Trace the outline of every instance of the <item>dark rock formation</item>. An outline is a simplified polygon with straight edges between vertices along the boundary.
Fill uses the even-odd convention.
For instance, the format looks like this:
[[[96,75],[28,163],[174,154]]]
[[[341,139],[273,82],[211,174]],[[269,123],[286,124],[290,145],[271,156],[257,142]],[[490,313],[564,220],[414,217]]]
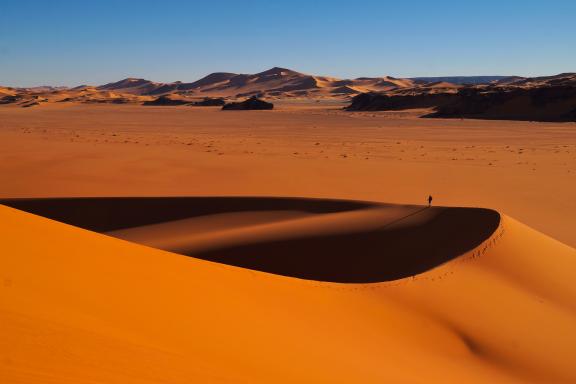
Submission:
[[[456,94],[452,93],[424,93],[409,95],[389,95],[381,93],[375,93],[372,92],[360,94],[352,98],[352,103],[345,109],[349,111],[374,111],[397,110],[416,108],[428,108],[441,106],[454,101]]]
[[[200,101],[195,102],[191,105],[198,106],[222,106],[226,103],[225,102],[223,98],[213,98],[207,97]]]
[[[9,95],[1,98],[0,99],[0,104],[10,104],[15,103],[23,99],[23,97],[19,95],[17,95],[11,96],[13,95]]]
[[[110,103],[115,104],[127,104],[131,101],[125,98],[115,98],[110,101]]]
[[[242,102],[226,103],[222,108],[222,110],[272,110],[274,106],[273,104],[262,100],[256,97],[252,97]]]
[[[438,107],[435,112],[424,117],[449,118],[468,118],[514,120],[541,121],[576,121],[576,86],[563,86],[550,86],[531,88],[511,88],[499,87],[477,88],[466,88],[459,91],[454,102]]]
[[[35,106],[40,105],[40,103],[35,101],[32,102],[24,104],[21,105],[22,108],[27,108]]]
[[[185,100],[172,98],[168,96],[161,96],[151,101],[147,101],[143,103],[143,105],[150,106],[170,106],[185,105],[190,103],[189,101]]]

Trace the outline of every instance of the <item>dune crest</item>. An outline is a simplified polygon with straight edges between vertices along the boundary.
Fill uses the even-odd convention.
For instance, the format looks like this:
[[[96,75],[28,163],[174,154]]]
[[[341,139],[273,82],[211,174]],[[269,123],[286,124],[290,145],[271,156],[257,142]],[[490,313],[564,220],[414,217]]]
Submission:
[[[498,227],[500,218],[497,212],[484,209],[408,206],[363,202],[293,198],[239,197],[189,198],[108,198],[3,200],[4,204],[89,229],[98,230],[112,236],[173,252],[236,266],[287,276],[319,281],[366,283],[394,280],[419,274],[455,258],[480,244],[492,235]],[[222,213],[223,206],[232,211]]]

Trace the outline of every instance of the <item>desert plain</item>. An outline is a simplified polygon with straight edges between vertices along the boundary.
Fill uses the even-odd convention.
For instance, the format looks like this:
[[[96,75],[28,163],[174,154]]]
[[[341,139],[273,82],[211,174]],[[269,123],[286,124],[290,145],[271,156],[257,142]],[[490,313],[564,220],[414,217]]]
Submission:
[[[6,383],[432,383],[575,383],[576,325],[575,251],[576,124],[514,121],[418,118],[427,111],[347,112],[339,100],[277,101],[273,111],[223,111],[213,107],[47,104],[25,109],[8,105],[0,108],[0,164],[1,283],[0,378]],[[428,194],[433,196],[433,207],[426,208]]]
[[[573,227],[576,214],[576,124],[514,121],[458,119],[422,119],[423,110],[371,112],[348,112],[342,110],[346,102],[330,101],[277,101],[273,111],[225,111],[212,107],[173,107],[49,104],[32,109],[5,106],[0,109],[0,174],[2,178],[1,197],[144,196],[293,196],[365,200],[404,204],[425,204],[430,193],[438,205],[481,207],[496,209],[572,247],[576,246],[576,232]]]

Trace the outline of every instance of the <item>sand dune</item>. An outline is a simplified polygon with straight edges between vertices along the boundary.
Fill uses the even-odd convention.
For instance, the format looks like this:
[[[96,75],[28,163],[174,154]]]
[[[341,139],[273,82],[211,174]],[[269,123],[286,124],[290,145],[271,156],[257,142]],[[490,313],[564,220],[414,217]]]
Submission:
[[[383,92],[390,95],[405,95],[439,93],[453,93],[467,81],[477,84],[488,84],[494,81],[503,83],[523,82],[526,78],[494,76],[407,78],[398,78],[390,76],[374,77],[361,77],[353,79],[346,79],[308,74],[281,67],[274,67],[261,72],[252,74],[243,74],[224,72],[214,72],[196,81],[188,82],[177,81],[166,83],[131,77],[118,81],[96,86],[82,85],[74,88],[56,87],[16,88],[16,94],[26,97],[37,96],[45,98],[47,102],[114,103],[142,103],[160,96],[171,96],[188,98],[190,103],[205,97],[222,97],[234,99],[256,96],[272,99],[347,99],[352,95],[369,92]],[[0,98],[6,92],[4,88],[0,88]]]
[[[550,76],[528,77],[512,77],[501,80],[496,84],[520,87],[549,86],[572,86],[576,85],[576,73],[563,73],[555,75]]]
[[[8,96],[12,96],[16,94],[18,92],[15,89],[7,87],[1,87],[0,85],[0,97]]]
[[[503,82],[522,77],[512,76],[441,76],[439,77],[418,77],[411,79],[419,83],[442,82],[447,82],[452,84],[467,85],[485,84],[489,84],[497,82]]]
[[[149,96],[139,96],[128,93],[117,92],[109,90],[100,90],[95,87],[87,86],[81,86],[76,88],[68,89],[29,92],[31,91],[17,91],[12,95],[0,99],[0,104],[11,104],[21,107],[31,103],[43,104],[48,103],[64,103],[101,104],[117,104],[140,103],[153,99]]]
[[[152,93],[159,88],[165,85],[161,83],[158,83],[143,79],[131,78],[127,78],[116,82],[110,83],[99,86],[96,88],[97,90],[110,91],[110,90],[117,91],[124,93],[139,95],[146,95]]]
[[[211,74],[193,83],[182,83],[177,86],[178,91],[184,91],[194,94],[205,94],[218,96],[241,97],[256,95],[271,97],[288,97],[295,92],[300,96],[313,97],[331,97],[335,95],[342,95],[353,94],[369,90],[382,90],[409,86],[413,83],[407,79],[379,78],[366,78],[350,80],[344,80],[330,77],[310,75],[279,67],[275,67],[256,74]]]
[[[576,351],[576,289],[573,284],[576,251],[534,231],[506,216],[475,245],[468,242],[468,249],[457,258],[418,275],[394,281],[372,284],[341,284],[291,278],[187,257],[120,240],[0,205],[0,224],[3,236],[0,257],[2,304],[0,308],[1,380],[8,383],[181,383],[198,382],[263,383],[438,382],[469,383],[574,382],[572,357]],[[18,201],[32,209],[103,231],[141,224],[156,225],[198,212],[218,231],[228,230],[215,215],[233,215],[236,226],[276,225],[299,222],[303,226],[324,216],[358,213],[343,222],[359,221],[350,230],[370,231],[367,221],[383,218],[369,202],[284,199],[245,200],[241,199],[184,200],[180,199],[149,200],[150,213],[138,209],[145,200],[58,200],[56,206],[37,200]],[[79,207],[103,214],[88,223],[85,215],[73,215]],[[391,219],[409,207],[398,207],[400,211],[388,211]],[[126,209],[102,210],[103,204]],[[449,231],[452,240],[458,241],[457,232]],[[184,212],[166,208],[180,205]],[[250,207],[242,214],[241,206]]]
[[[291,198],[239,198],[167,198],[41,199],[3,200],[4,204],[72,224],[80,223],[83,228],[101,231],[109,235],[178,253],[237,266],[294,277],[325,281],[362,283],[387,281],[415,275],[456,257],[481,243],[495,231],[499,222],[499,215],[493,211],[470,208],[453,208],[389,205],[359,202],[352,210],[348,204],[330,200],[311,200]],[[231,206],[242,211],[221,212],[222,208]],[[320,207],[330,207],[331,211],[317,212]],[[458,239],[451,238],[454,231],[459,233]],[[316,212],[310,211],[317,204]]]
[[[44,94],[57,95],[73,94],[72,96],[60,97],[60,101],[74,101],[87,103],[92,101],[79,98],[78,92],[88,92],[95,96],[100,96],[99,101],[109,91],[120,95],[126,100],[130,101],[139,100],[138,97],[154,97],[170,95],[182,96],[196,99],[209,96],[218,97],[239,98],[258,95],[273,98],[291,98],[296,97],[319,98],[344,98],[348,95],[371,91],[382,91],[416,86],[415,82],[409,79],[399,79],[388,76],[382,77],[350,79],[341,79],[330,77],[305,74],[285,68],[275,67],[268,70],[253,74],[239,74],[223,72],[212,73],[196,81],[186,82],[161,83],[139,78],[127,78],[119,81],[93,87],[87,86],[81,86],[70,89],[46,89]],[[31,92],[24,89],[25,94]]]

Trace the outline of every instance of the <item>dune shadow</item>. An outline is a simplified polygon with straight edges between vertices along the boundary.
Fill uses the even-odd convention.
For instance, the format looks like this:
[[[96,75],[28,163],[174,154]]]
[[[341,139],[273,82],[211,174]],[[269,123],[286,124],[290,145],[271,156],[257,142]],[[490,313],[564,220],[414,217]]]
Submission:
[[[197,258],[260,271],[304,279],[345,283],[366,283],[396,280],[425,272],[454,258],[478,246],[495,232],[500,222],[500,216],[496,211],[478,208],[462,208],[403,206],[358,201],[296,198],[254,197],[124,197],[120,198],[77,198],[9,199],[0,200],[1,204],[72,225],[101,233],[207,216],[237,212],[298,211],[325,218],[318,226],[327,225],[333,216],[343,223],[336,231],[319,230],[293,231],[301,222],[312,229],[316,222],[308,218],[267,226],[251,227],[253,241],[217,241],[209,248],[195,248],[192,238],[190,250],[184,249],[176,252]],[[371,225],[359,230],[346,230],[346,212],[358,213],[355,223],[362,220],[364,212],[383,212],[381,226],[378,215],[370,214]],[[395,209],[401,212],[392,217],[385,212]],[[270,236],[270,227],[276,231]]]
[[[288,210],[299,210],[312,213],[329,213],[370,207],[374,204],[364,202],[323,199],[304,199],[265,197],[105,197],[89,198],[42,198],[0,199],[0,203],[21,210],[68,224],[97,232],[104,232],[213,214],[248,211]]]

